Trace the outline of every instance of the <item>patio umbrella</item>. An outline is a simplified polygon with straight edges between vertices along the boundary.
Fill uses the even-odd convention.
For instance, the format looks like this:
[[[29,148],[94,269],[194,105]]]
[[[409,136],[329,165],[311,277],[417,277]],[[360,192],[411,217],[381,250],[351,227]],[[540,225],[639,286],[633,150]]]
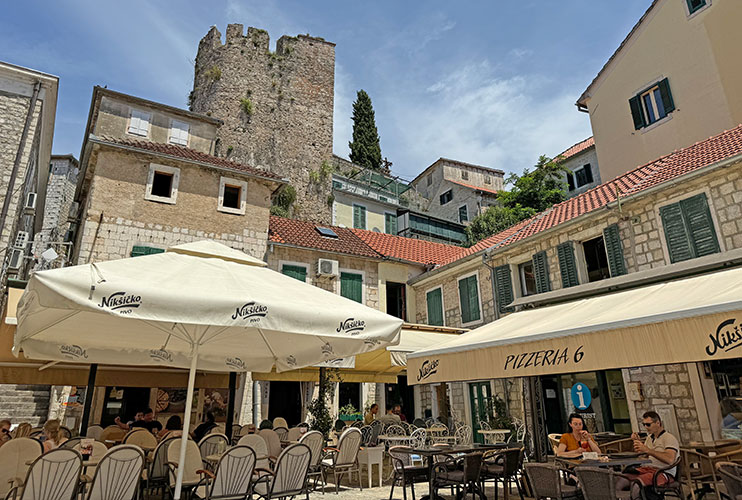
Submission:
[[[325,360],[354,355],[398,342],[401,320],[269,269],[264,262],[215,242],[201,241],[172,247],[163,253],[38,272],[30,279],[18,307],[18,325],[12,350],[16,356],[21,350],[27,358],[109,364],[160,365],[189,369],[188,394],[192,394],[196,370],[227,371],[283,371],[316,364]],[[179,463],[184,463],[187,431],[190,424],[192,397],[186,399],[184,430]],[[180,497],[182,471],[178,468],[175,499]]]

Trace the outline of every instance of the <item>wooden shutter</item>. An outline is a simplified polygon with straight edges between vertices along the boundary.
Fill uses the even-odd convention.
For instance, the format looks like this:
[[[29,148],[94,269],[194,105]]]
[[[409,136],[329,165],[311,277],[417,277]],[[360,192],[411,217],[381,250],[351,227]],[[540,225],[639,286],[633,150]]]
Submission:
[[[357,205],[353,205],[353,227],[355,228],[366,229],[366,211],[365,207]]]
[[[569,191],[573,191],[575,188],[574,174],[571,171],[566,174],[567,182]]]
[[[641,97],[638,95],[629,99],[629,103],[634,124],[636,130],[643,128],[646,124],[644,117],[643,108],[641,101]]]
[[[603,230],[603,235],[605,247],[607,255],[610,272],[611,277],[627,274],[627,271],[623,254],[619,229],[617,224],[614,224],[607,227]]]
[[[679,202],[683,213],[683,217],[691,241],[694,257],[700,257],[716,253],[720,251],[719,245],[705,194],[700,194]]]
[[[159,248],[144,246],[133,246],[132,250],[130,254],[131,257],[161,253],[165,252],[165,250]]]
[[[590,164],[587,164],[583,166],[585,173],[586,183],[592,183],[594,179],[593,178],[591,166]]]
[[[660,93],[665,112],[667,115],[675,109],[673,100],[669,85],[667,77],[658,83],[658,86]]]
[[[395,235],[397,235],[397,218],[396,214],[391,214],[387,213],[385,216],[385,233]]]
[[[283,265],[281,271],[285,275],[292,277],[301,281],[305,282],[307,273],[306,268],[302,266]]]
[[[690,239],[683,218],[682,210],[679,202],[659,208],[671,263],[679,262],[690,259],[694,257],[693,250],[690,243]]]
[[[426,293],[427,311],[427,322],[429,325],[444,326],[442,298],[441,288],[439,288]]]
[[[570,241],[558,245],[557,250],[562,282],[562,287],[565,288],[578,285],[579,282],[573,245],[574,244]]]
[[[461,280],[459,280],[459,294],[461,310],[462,323],[467,323],[479,320],[480,316],[478,296],[478,290],[476,276],[471,276]]]
[[[534,273],[536,284],[536,293],[543,293],[551,291],[547,256],[544,250],[533,255],[532,260]]]
[[[340,293],[343,297],[362,303],[362,275],[354,273],[346,273],[342,272],[340,277],[341,279],[341,288]]]
[[[500,313],[512,312],[512,309],[507,307],[514,299],[510,265],[503,265],[494,268],[496,297],[498,309]]]

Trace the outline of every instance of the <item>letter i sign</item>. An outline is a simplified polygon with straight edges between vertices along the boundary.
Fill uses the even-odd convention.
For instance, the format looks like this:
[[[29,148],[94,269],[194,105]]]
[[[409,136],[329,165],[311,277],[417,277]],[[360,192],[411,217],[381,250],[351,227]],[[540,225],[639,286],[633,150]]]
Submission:
[[[590,406],[591,402],[591,393],[589,388],[585,384],[577,382],[572,388],[571,391],[571,396],[572,402],[575,408],[579,410],[585,410]]]

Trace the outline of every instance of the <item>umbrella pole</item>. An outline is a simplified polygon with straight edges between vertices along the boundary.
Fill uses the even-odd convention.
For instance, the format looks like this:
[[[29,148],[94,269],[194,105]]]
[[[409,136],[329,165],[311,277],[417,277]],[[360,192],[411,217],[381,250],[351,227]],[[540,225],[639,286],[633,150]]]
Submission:
[[[195,344],[192,353],[192,359],[189,373],[186,404],[183,426],[183,431],[180,446],[179,460],[177,470],[174,496],[174,500],[180,500],[182,486],[183,474],[190,423],[192,407],[193,393],[195,385],[195,379],[198,356],[198,344]]]

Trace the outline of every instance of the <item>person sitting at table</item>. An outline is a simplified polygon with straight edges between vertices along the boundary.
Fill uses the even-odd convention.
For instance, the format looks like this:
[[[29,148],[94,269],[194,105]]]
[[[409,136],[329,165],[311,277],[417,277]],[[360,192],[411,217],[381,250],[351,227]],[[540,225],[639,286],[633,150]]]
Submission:
[[[390,425],[394,424],[399,425],[401,424],[401,420],[399,416],[393,413],[393,407],[387,408],[386,414],[382,416],[377,419],[385,425]]]
[[[137,422],[143,419],[144,412],[140,411],[135,414],[134,419],[125,423],[121,421],[120,417],[117,416],[114,420],[114,423],[122,429],[125,430],[131,430],[133,422]]]
[[[12,438],[10,431],[11,425],[11,421],[6,419],[2,419],[4,420],[0,420],[0,447]]]
[[[154,411],[150,408],[146,408],[143,412],[142,420],[136,421],[132,423],[129,427],[132,429],[140,427],[144,428],[153,433],[158,433],[163,429],[162,424],[158,421],[154,419]]]
[[[651,463],[645,466],[628,468],[622,472],[628,478],[621,478],[616,484],[617,490],[628,490],[631,485],[631,480],[638,480],[645,486],[652,485],[654,478],[658,471],[675,462],[679,453],[679,442],[677,438],[665,430],[658,412],[648,411],[643,414],[643,425],[649,434],[643,443],[637,433],[632,433],[634,451],[648,457]],[[657,485],[662,486],[668,483],[676,473],[676,466],[657,477]],[[631,497],[637,499],[642,495],[638,487],[632,488]]]
[[[68,439],[62,435],[60,428],[60,422],[56,419],[51,419],[46,422],[43,427],[43,434],[45,438],[43,444],[44,452],[47,452],[57,448]]]
[[[182,421],[179,415],[172,415],[167,421],[165,427],[159,431],[157,435],[158,439],[162,439],[166,437],[177,437],[182,436]]]
[[[392,413],[400,417],[400,421],[402,422],[406,422],[406,416],[402,412],[401,408],[401,404],[395,404],[393,408]]]
[[[568,420],[569,431],[561,435],[556,455],[563,458],[576,458],[582,455],[583,451],[600,453],[601,450],[593,438],[585,428],[585,423],[583,418],[580,414],[571,413]]]
[[[212,412],[206,412],[204,416],[203,422],[195,428],[191,435],[195,442],[199,443],[203,437],[205,437],[211,430],[217,426],[215,422],[215,418]]]
[[[379,405],[375,403],[370,407],[368,412],[365,414],[364,419],[364,423],[365,425],[369,425],[374,421],[379,410]]]
[[[16,438],[26,437],[30,437],[33,428],[30,423],[26,422],[22,422],[24,423],[19,424],[16,428],[12,433],[13,437]]]

